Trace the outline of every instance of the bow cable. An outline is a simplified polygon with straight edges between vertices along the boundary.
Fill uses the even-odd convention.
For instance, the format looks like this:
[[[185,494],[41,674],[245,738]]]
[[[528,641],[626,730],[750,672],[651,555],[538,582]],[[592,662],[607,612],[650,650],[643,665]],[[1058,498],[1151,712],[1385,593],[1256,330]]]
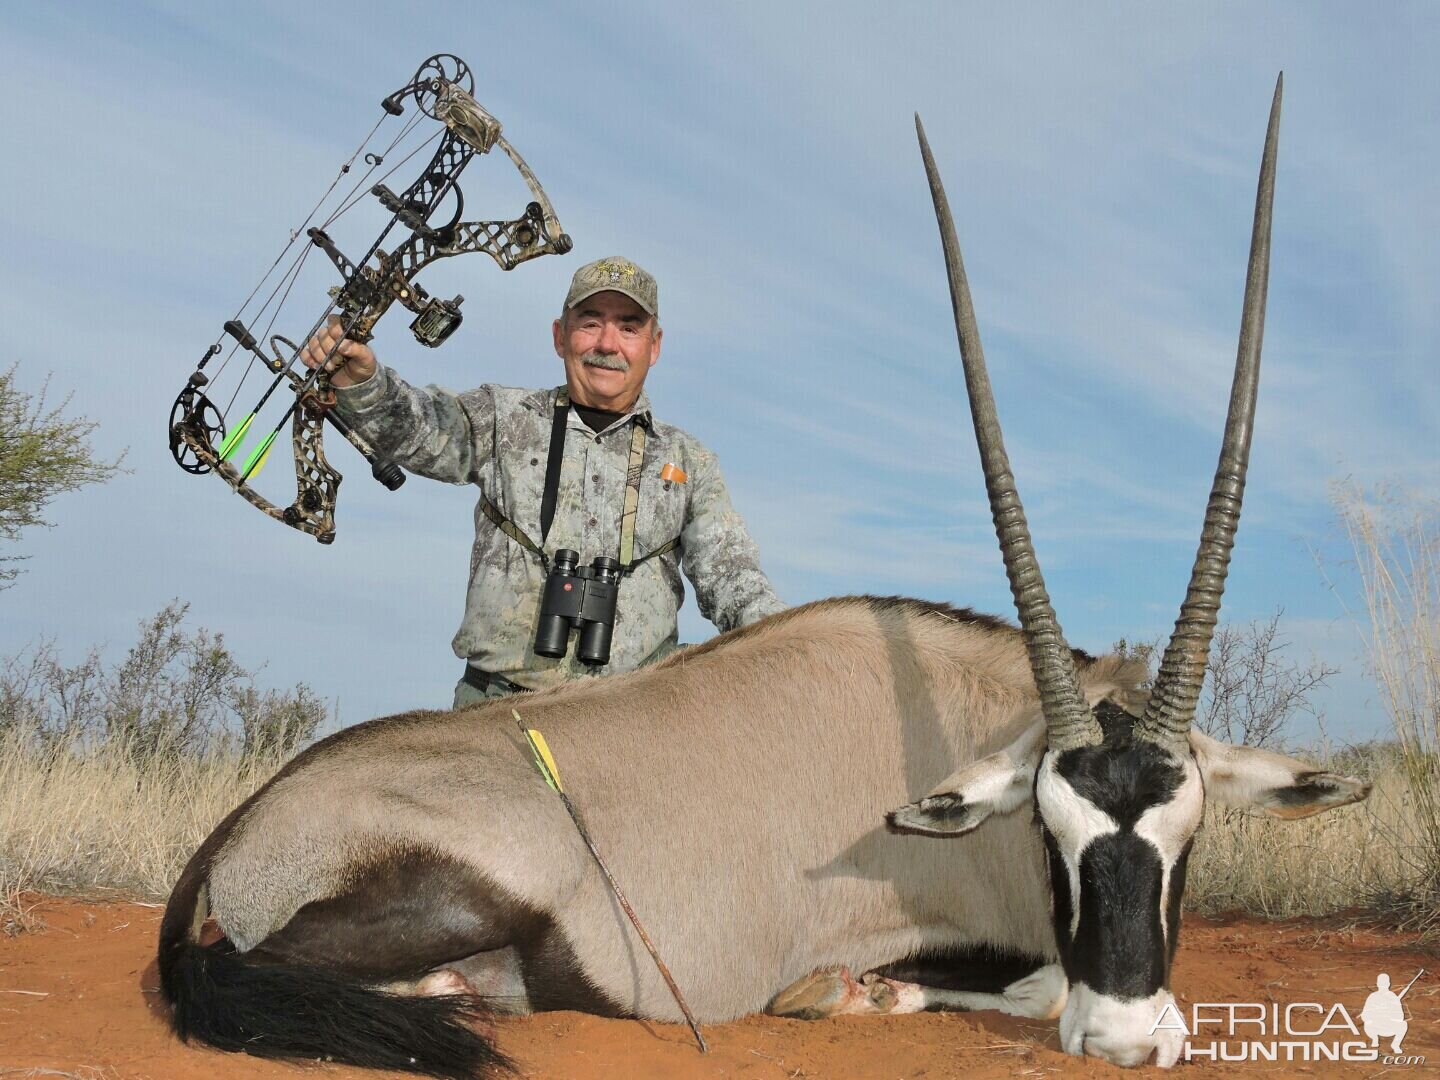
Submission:
[[[415,128],[424,115],[417,111],[380,155],[367,155],[369,166],[343,198],[338,208],[325,219],[322,228],[327,228],[362,200],[369,191],[361,189],[374,171]],[[319,209],[330,196],[339,181],[385,120],[383,115],[350,158],[322,197],[298,229],[292,231],[289,241],[235,314],[234,320],[239,321],[255,296],[274,272],[275,268],[300,238]],[[296,258],[255,314],[254,319],[261,318],[284,286],[286,291],[273,313],[261,338],[267,337],[288,297],[290,288],[284,284],[288,277],[292,286],[313,248],[312,244],[306,243]],[[439,137],[438,133],[420,144],[381,178],[381,183],[430,142]],[[214,377],[219,379],[240,343],[237,338]],[[240,378],[242,385],[252,368],[254,358],[252,353],[251,364]],[[226,335],[224,330],[215,344],[220,344]]]

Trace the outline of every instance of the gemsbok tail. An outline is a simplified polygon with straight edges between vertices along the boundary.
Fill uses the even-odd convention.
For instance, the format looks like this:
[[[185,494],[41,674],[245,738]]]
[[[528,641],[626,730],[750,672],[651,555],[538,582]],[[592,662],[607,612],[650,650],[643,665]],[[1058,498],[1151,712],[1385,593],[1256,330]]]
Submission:
[[[515,1071],[513,1064],[482,1032],[493,1014],[483,998],[473,995],[408,996],[377,989],[339,971],[239,952],[226,940],[202,945],[199,933],[210,910],[205,882],[209,861],[208,844],[190,862],[170,898],[160,930],[158,961],[162,992],[173,1008],[172,1025],[183,1042],[195,1039],[218,1048],[272,1058],[317,1058],[356,1066],[404,1071],[457,1080]]]

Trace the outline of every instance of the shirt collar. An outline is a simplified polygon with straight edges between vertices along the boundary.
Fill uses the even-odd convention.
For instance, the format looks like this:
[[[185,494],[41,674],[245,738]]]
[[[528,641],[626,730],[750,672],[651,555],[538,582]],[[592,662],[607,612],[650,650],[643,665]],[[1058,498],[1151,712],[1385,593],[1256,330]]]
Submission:
[[[653,420],[650,401],[647,393],[643,387],[631,408],[618,419],[612,427],[625,422],[633,418],[642,426],[649,430],[653,430]],[[563,384],[545,392],[547,406],[553,404],[557,391],[564,388]]]

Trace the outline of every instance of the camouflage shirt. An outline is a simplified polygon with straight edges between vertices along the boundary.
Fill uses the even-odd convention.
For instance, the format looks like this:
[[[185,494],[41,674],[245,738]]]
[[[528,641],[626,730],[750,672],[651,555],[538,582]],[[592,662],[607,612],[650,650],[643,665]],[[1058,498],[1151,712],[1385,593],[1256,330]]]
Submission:
[[[563,547],[578,551],[585,566],[597,555],[617,557],[633,423],[649,420],[634,541],[636,560],[679,535],[680,546],[639,566],[621,582],[609,665],[593,669],[575,659],[574,637],[567,658],[555,660],[535,655],[533,643],[545,573],[538,557],[501,532],[478,507],[464,620],[452,643],[456,654],[475,666],[536,689],[572,676],[627,671],[663,656],[677,646],[677,613],[685,597],[680,570],[691,580],[702,614],[723,631],[746,624],[784,608],[759,565],[758,550],[730,501],[715,455],[682,429],[653,420],[644,390],[631,410],[599,434],[570,410],[554,520],[543,546],[548,555]],[[454,484],[477,484],[492,503],[539,545],[541,541],[540,517],[556,390],[517,389],[488,384],[460,394],[434,386],[415,389],[382,364],[367,382],[336,390],[339,410],[375,447],[410,472]],[[661,480],[660,471],[671,463],[688,475],[684,482]]]

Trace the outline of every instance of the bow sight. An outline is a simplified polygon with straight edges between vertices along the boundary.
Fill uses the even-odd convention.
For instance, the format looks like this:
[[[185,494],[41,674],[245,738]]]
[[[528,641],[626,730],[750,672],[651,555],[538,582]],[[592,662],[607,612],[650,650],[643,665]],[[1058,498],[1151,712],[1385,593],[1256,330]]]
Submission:
[[[319,369],[296,371],[301,348],[292,339],[270,331],[310,251],[322,250],[343,280],[329,290],[331,302],[300,341],[307,342],[333,313],[340,317],[346,338],[367,343],[378,320],[396,302],[416,315],[410,327],[420,344],[436,348],[460,326],[462,296],[447,300],[431,296],[414,278],[435,259],[474,252],[489,254],[503,271],[544,254],[566,254],[572,246],[535,174],[501,134],[501,124],[472,97],[473,77],[467,64],[451,54],[437,54],[423,63],[410,83],[384,98],[381,106],[389,116],[402,116],[406,97],[419,109],[383,153],[365,153],[366,171],[319,226],[307,227],[383,122],[383,117],[348,161],[267,274],[204,355],[171,409],[169,447],[180,468],[197,475],[213,471],[260,511],[328,544],[334,540],[334,507],[341,474],[328,464],[322,449],[322,432],[326,421],[349,440],[371,464],[373,475],[392,491],[406,479],[397,465],[384,459],[331,410],[335,402],[329,371],[335,349]],[[419,178],[398,195],[383,182],[422,147],[418,147],[367,189],[392,216],[363,257],[353,262],[340,251],[325,229],[362,199],[371,176],[424,116],[440,122],[439,144]],[[534,199],[515,220],[461,221],[465,201],[456,180],[471,159],[499,146],[524,179]],[[247,355],[240,384],[258,362],[274,377],[256,405],[232,428],[211,396],[216,382],[237,352]],[[292,419],[297,491],[293,504],[282,509],[258,493],[249,482],[264,463],[285,420]],[[293,391],[294,399],[276,426],[237,463],[256,416],[281,384]],[[259,309],[245,321],[246,309],[302,234],[308,239]],[[398,224],[409,236],[388,252],[380,247]],[[454,199],[454,213],[441,225],[431,221],[447,197]],[[232,344],[218,371],[204,371],[228,337]],[[263,320],[268,352],[251,330]],[[226,405],[233,408],[239,384]]]

